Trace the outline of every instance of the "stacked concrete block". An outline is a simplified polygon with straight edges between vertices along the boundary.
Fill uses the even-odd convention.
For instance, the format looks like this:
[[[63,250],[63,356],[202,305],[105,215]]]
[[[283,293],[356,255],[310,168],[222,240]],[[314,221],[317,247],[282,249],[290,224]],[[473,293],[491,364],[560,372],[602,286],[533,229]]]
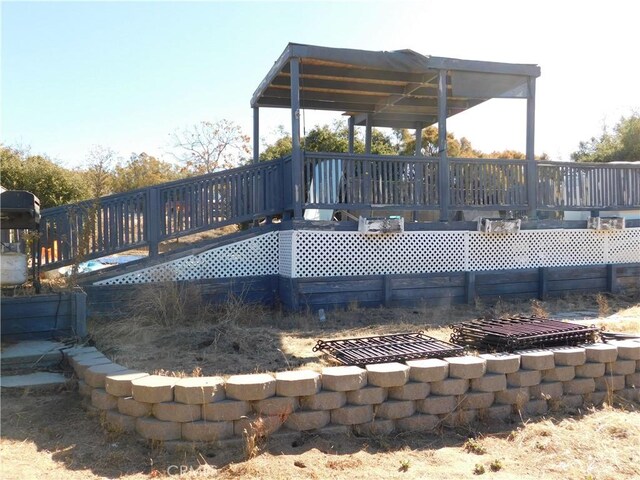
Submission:
[[[256,414],[261,415],[289,415],[298,409],[299,402],[296,397],[271,397],[269,398],[253,402],[253,409]]]
[[[448,414],[454,411],[458,406],[457,396],[449,395],[451,396],[431,396],[423,400],[416,401],[416,410],[420,413],[435,415]]]
[[[415,360],[407,361],[406,364],[410,369],[409,377],[411,381],[428,383],[431,382],[441,381],[447,378],[449,374],[449,363],[443,360],[437,359],[426,359],[424,360]]]
[[[114,363],[105,364],[92,366],[86,369],[84,373],[84,382],[93,388],[105,388],[105,380],[107,376],[125,371],[128,368]]]
[[[322,391],[314,395],[306,396],[300,398],[300,408],[304,410],[311,410],[315,411],[322,410],[333,410],[344,406],[347,402],[347,393],[340,391]]]
[[[222,401],[202,405],[203,417],[204,420],[216,422],[221,421],[233,421],[238,420],[248,415],[251,411],[251,404],[245,401],[227,400],[222,400]]]
[[[554,361],[557,366],[575,366],[584,364],[586,361],[586,350],[582,347],[558,347],[551,350],[554,352]]]
[[[70,349],[66,357],[78,377],[78,392],[89,400],[92,411],[101,412],[105,427],[116,431],[133,432],[148,440],[168,442],[206,442],[221,445],[231,441],[241,441],[243,436],[293,435],[309,431],[345,434],[351,432],[360,435],[382,435],[394,432],[429,432],[444,425],[454,427],[478,421],[507,421],[511,418],[545,415],[549,410],[576,409],[586,405],[600,405],[616,397],[640,402],[640,342],[625,341],[585,346],[523,351],[512,354],[485,354],[478,356],[456,357],[370,365],[363,367],[327,367],[321,373],[305,370],[266,374],[234,375],[225,381],[222,377],[175,378],[138,372],[113,363],[93,348]]]
[[[541,371],[553,369],[555,366],[554,354],[552,351],[544,350],[530,350],[528,351],[523,351],[517,352],[520,356],[520,368],[526,370],[536,370]]]
[[[180,423],[191,422],[200,420],[202,416],[202,409],[200,405],[189,404],[185,404],[177,402],[164,402],[153,404],[152,411],[153,416],[159,420]]]
[[[371,405],[380,404],[387,400],[388,390],[385,388],[373,386],[365,386],[363,388],[346,392],[347,403],[354,405]]]
[[[486,364],[486,372],[496,374],[507,374],[517,372],[520,368],[520,356],[518,355],[506,353],[496,353],[494,354],[482,354],[478,357],[485,360]]]
[[[280,372],[275,375],[276,383],[276,393],[278,396],[291,397],[298,397],[314,395],[320,392],[321,388],[321,377],[319,373],[307,370],[299,371]]]
[[[225,399],[225,383],[223,378],[218,376],[202,377],[183,378],[177,381],[174,388],[174,395],[175,401],[183,404],[200,405],[220,401]]]
[[[231,438],[234,436],[234,426],[232,421],[224,422],[197,421],[193,422],[183,423],[181,427],[181,437],[185,440],[195,442],[215,442]]]
[[[131,381],[147,376],[149,375],[146,373],[133,370],[125,370],[110,374],[106,376],[104,381],[105,385],[104,387],[106,391],[112,395],[119,397],[132,397],[132,388]]]
[[[337,367],[327,367],[322,370],[322,385],[324,390],[343,392],[357,390],[367,385],[367,370],[353,366],[341,366]]]
[[[474,379],[482,377],[486,372],[486,360],[480,357],[466,356],[459,357],[453,357],[444,359],[449,365],[449,378],[466,379]]]
[[[173,394],[175,385],[178,380],[177,378],[157,375],[149,375],[131,380],[132,390],[132,397],[137,401],[145,403],[154,403],[171,402],[174,398]]]
[[[304,431],[321,429],[329,424],[331,420],[331,415],[330,410],[310,410],[308,411],[298,411],[289,415],[285,421],[284,426],[292,430],[299,431]]]
[[[395,421],[396,429],[400,432],[429,432],[434,430],[440,425],[440,419],[437,415],[417,413],[411,416],[399,419]]]
[[[117,402],[118,398],[114,396],[107,393],[104,389],[98,388],[94,388],[91,392],[91,405],[96,408],[100,410],[112,410],[117,409]]]
[[[162,421],[152,417],[138,417],[136,420],[136,430],[144,439],[155,441],[159,441],[180,440],[182,435],[182,424],[177,422]]]
[[[356,435],[363,436],[375,436],[388,435],[395,431],[396,428],[394,420],[376,419],[372,421],[364,424],[353,425],[353,430]]]
[[[110,431],[131,433],[135,431],[136,427],[136,417],[131,416],[122,414],[115,410],[108,410],[105,415],[105,423],[107,427]]]
[[[136,401],[133,397],[118,397],[117,402],[117,409],[119,413],[133,417],[143,417],[150,416],[152,413],[153,404]]]
[[[225,384],[225,390],[227,398],[244,401],[255,401],[264,399],[275,395],[276,391],[276,379],[272,376],[268,374],[250,374],[246,375],[235,375],[230,377]]]
[[[395,387],[390,387],[388,390],[388,398],[396,400],[420,400],[426,398],[430,393],[430,384],[422,382],[409,382],[404,385]]]
[[[368,384],[375,386],[387,388],[392,387],[396,387],[405,385],[409,379],[410,367],[399,363],[385,363],[381,364],[370,365],[366,367]]]
[[[376,418],[391,420],[394,420],[411,416],[415,413],[415,402],[410,400],[389,400],[375,407],[374,412]]]

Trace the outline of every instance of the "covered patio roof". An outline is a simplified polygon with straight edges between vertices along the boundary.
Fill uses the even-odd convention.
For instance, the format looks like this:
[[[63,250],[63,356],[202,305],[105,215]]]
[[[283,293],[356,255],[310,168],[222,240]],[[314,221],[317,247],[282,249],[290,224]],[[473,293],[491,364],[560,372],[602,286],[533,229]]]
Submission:
[[[272,107],[291,108],[291,58],[299,61],[299,108],[339,111],[354,118],[355,125],[401,128],[421,128],[438,122],[438,86],[440,71],[446,71],[446,116],[450,117],[492,98],[527,98],[531,96],[529,79],[540,76],[540,69],[538,65],[476,61],[423,55],[411,50],[388,51],[371,51],[306,45],[289,43],[250,99],[253,108]]]

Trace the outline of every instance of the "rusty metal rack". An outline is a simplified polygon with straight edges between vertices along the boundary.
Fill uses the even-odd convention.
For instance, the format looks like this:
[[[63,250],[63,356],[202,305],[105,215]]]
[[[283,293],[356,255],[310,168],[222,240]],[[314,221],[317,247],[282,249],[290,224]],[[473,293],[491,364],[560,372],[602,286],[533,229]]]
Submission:
[[[534,316],[517,316],[487,319],[481,318],[452,325],[451,342],[458,345],[491,351],[511,351],[526,348],[561,346],[568,346],[594,342],[598,338],[599,329],[594,326],[586,326]]]
[[[313,348],[313,352],[322,351],[344,365],[362,365],[430,358],[440,358],[460,355],[464,352],[464,348],[424,335],[421,331],[404,334],[393,334],[369,337],[353,338],[325,341],[319,340]]]

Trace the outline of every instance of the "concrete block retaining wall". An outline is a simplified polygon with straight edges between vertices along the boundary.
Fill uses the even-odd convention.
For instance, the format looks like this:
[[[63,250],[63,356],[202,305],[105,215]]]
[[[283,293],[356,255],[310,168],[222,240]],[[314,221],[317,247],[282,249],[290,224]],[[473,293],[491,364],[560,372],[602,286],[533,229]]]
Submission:
[[[493,354],[370,365],[365,368],[340,366],[324,368],[321,373],[305,370],[265,374],[234,375],[225,380],[218,376],[182,378],[153,375],[128,369],[112,362],[93,347],[72,348],[65,353],[79,380],[79,393],[87,399],[89,408],[103,413],[106,426],[158,441],[219,442],[238,440],[246,434],[268,435],[308,431],[334,433],[379,434],[411,431],[422,432],[434,430],[440,426],[456,426],[476,422],[509,421],[513,418],[539,416],[550,412],[602,404],[613,396],[640,403],[640,339],[577,347],[524,351],[513,354]]]

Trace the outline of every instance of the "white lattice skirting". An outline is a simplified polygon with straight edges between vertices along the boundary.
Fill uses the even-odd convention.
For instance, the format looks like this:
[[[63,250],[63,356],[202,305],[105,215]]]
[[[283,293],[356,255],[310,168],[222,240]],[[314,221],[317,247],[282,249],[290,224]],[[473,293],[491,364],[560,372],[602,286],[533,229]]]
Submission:
[[[197,255],[191,255],[175,260],[100,281],[94,284],[98,285],[111,285],[149,283],[154,282],[204,279],[271,275],[279,275],[279,232],[271,232],[256,237],[206,251]]]
[[[322,277],[493,270],[640,262],[640,227],[619,231],[600,232],[589,230],[525,230],[515,234],[492,234],[464,231],[435,231],[380,235],[364,235],[357,232],[335,232],[307,230],[272,232],[169,262],[101,281],[97,285],[129,284],[162,281],[274,275],[297,278],[302,277]]]

